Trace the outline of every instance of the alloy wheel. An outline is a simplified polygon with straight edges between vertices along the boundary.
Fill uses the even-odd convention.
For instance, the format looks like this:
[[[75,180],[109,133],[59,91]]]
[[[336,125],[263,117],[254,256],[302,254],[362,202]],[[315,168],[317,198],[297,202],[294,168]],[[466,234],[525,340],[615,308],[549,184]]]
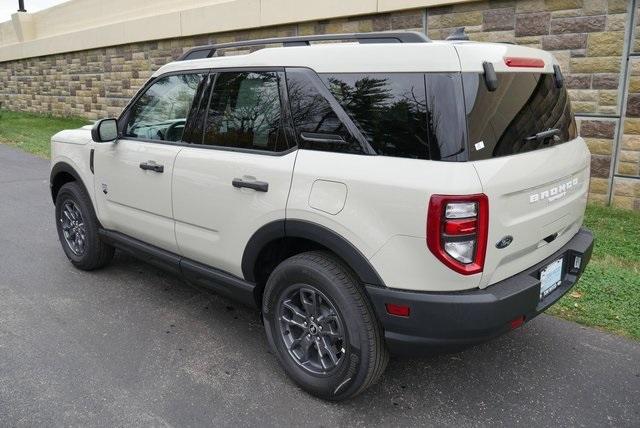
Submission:
[[[308,371],[317,375],[327,375],[340,365],[345,356],[345,330],[343,320],[331,301],[320,291],[309,285],[298,284],[291,287],[284,293],[278,305],[280,335],[292,359],[301,367]]]
[[[86,249],[87,235],[85,223],[81,212],[76,203],[71,200],[65,200],[60,213],[59,223],[66,243],[70,250],[77,256],[83,255]]]

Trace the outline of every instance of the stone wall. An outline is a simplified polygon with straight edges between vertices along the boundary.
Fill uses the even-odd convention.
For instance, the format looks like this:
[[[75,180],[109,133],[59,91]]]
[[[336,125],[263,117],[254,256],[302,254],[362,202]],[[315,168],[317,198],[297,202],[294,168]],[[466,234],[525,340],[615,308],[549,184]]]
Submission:
[[[363,32],[397,30],[409,30],[422,31],[423,10],[411,11],[304,23],[244,31],[140,43],[5,62],[0,63],[0,101],[4,109],[33,112],[43,112],[55,115],[75,115],[93,119],[118,115],[122,109],[134,94],[159,67],[177,58],[185,51],[194,46],[260,38],[346,32]]]
[[[640,3],[635,12],[635,20],[636,26],[632,45],[630,50],[627,81],[625,82],[627,99],[624,108],[623,123],[619,145],[619,149],[613,182],[613,188],[612,203],[617,206],[633,209],[640,210],[640,27]]]
[[[590,199],[605,204],[612,198],[614,205],[640,209],[640,197],[637,193],[640,180],[612,177],[616,174],[638,175],[640,140],[640,94],[629,94],[625,132],[621,144],[618,144],[625,93],[625,42],[631,21],[629,0],[528,0],[506,1],[483,1],[430,9],[427,12],[427,33],[433,39],[445,38],[455,27],[464,26],[472,40],[515,43],[551,51],[559,62],[564,73],[581,134],[585,139],[592,153]],[[640,57],[636,71],[632,71],[630,90],[640,92]],[[640,49],[640,41],[636,40],[635,49]],[[636,196],[629,195],[634,190]]]
[[[464,26],[472,40],[516,43],[552,51],[560,63],[564,73],[581,134],[586,140],[592,152],[592,174],[590,197],[592,201],[640,210],[640,58],[630,57],[629,73],[626,73],[627,51],[640,54],[640,39],[636,38],[630,47],[626,47],[631,23],[630,0],[492,0],[462,3],[450,6],[293,24],[252,30],[140,43],[0,63],[0,101],[5,109],[51,113],[55,115],[80,115],[91,119],[117,115],[136,91],[158,67],[175,58],[191,46],[256,38],[311,34],[397,30],[425,31],[433,39],[445,38],[455,27]]]

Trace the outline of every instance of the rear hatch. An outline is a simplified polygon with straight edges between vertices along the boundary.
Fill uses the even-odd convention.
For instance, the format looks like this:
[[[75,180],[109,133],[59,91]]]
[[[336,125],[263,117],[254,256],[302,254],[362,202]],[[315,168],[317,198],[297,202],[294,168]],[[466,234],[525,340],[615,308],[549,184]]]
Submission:
[[[574,121],[566,89],[556,84],[553,65],[557,64],[551,55],[543,51],[516,46],[501,44],[456,43],[461,65],[468,135],[468,160],[474,165],[485,193],[489,199],[489,228],[486,259],[480,287],[484,287],[514,275],[550,256],[572,238],[582,224],[588,189],[590,156],[583,139],[577,137]],[[483,66],[484,61],[491,63],[496,73],[497,87],[493,92],[488,89]],[[507,66],[509,62],[528,66]]]

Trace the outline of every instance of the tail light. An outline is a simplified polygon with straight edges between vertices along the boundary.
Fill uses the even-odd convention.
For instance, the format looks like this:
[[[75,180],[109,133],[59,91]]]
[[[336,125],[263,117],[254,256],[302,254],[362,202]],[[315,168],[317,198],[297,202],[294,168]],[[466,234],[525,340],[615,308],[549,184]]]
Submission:
[[[544,68],[545,65],[544,60],[538,58],[518,57],[505,57],[504,60],[505,64],[509,67],[516,67],[537,68]]]
[[[464,275],[469,275],[482,272],[485,258],[488,232],[488,197],[483,194],[461,196],[435,195],[431,196],[428,209],[427,220],[427,246],[434,255],[448,267]]]

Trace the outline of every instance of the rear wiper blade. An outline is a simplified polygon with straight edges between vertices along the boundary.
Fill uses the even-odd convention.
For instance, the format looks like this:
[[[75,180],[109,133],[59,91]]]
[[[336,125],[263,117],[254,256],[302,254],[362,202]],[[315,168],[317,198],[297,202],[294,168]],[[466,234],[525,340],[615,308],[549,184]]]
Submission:
[[[542,131],[535,134],[524,139],[528,142],[533,141],[543,141],[553,137],[560,134],[560,130],[556,128],[552,128],[545,131]]]

